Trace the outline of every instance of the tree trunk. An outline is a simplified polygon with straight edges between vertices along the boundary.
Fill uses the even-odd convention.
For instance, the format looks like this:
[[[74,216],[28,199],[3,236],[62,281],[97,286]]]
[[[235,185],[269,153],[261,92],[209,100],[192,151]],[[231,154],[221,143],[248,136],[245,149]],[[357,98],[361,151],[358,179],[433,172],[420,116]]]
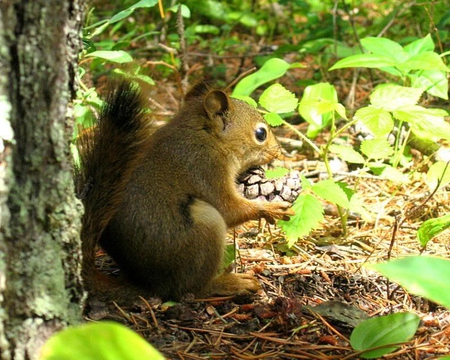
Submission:
[[[69,145],[72,134],[73,121],[68,114],[68,103],[74,95],[74,78],[77,70],[76,63],[81,44],[79,35],[82,18],[84,0],[0,0],[0,360],[37,359],[39,349],[49,336],[57,330],[80,321],[83,298],[81,283],[81,258],[79,236],[81,206],[74,196],[71,155]]]

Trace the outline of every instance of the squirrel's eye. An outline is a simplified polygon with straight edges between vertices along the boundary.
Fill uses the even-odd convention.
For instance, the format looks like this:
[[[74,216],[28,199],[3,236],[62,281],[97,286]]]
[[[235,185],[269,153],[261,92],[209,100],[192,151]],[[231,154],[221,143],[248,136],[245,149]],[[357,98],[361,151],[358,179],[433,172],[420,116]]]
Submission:
[[[267,138],[267,129],[263,127],[260,127],[255,130],[255,136],[259,143],[260,142],[264,142]]]

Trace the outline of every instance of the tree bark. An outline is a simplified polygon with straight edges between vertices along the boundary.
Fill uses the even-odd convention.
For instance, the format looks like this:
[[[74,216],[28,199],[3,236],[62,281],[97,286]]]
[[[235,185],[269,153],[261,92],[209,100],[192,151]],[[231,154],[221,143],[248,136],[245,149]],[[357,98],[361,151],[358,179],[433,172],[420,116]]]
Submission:
[[[82,19],[84,0],[1,0],[0,5],[0,359],[34,359],[38,357],[39,349],[49,336],[57,330],[80,321],[84,294],[81,285],[81,258],[79,236],[81,204],[75,199],[72,176],[72,165],[69,147],[74,122],[68,114],[68,104],[75,92],[74,80],[77,69],[77,58],[81,45],[79,36]]]

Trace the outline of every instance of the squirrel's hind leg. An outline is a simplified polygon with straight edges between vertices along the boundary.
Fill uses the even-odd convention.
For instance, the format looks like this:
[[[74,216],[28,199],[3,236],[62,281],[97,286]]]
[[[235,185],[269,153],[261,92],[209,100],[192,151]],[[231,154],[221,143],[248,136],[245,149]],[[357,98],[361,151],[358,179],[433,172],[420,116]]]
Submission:
[[[225,221],[219,212],[211,205],[205,202],[197,200],[191,207],[191,215],[194,221],[195,230],[198,234],[196,246],[201,246],[204,250],[203,254],[206,255],[206,259],[200,260],[201,256],[195,261],[212,261],[216,262],[216,271],[209,276],[199,294],[195,293],[195,295],[201,295],[205,296],[216,295],[224,296],[233,295],[241,295],[254,293],[261,288],[256,278],[248,274],[240,274],[224,273],[217,276],[217,271],[221,264],[223,256],[225,238],[227,229]]]

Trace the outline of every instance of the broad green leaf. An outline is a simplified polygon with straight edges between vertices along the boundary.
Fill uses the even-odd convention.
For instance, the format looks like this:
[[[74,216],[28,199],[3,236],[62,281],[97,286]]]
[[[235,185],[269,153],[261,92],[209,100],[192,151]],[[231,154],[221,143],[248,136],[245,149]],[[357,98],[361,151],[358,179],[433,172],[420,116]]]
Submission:
[[[437,53],[433,52],[425,52],[413,56],[404,62],[398,65],[398,67],[406,71],[417,70],[439,70],[449,72],[450,70],[444,63],[441,57]]]
[[[218,35],[220,34],[220,30],[217,26],[211,25],[195,25],[195,33],[198,34],[207,34]]]
[[[183,18],[189,18],[191,17],[191,13],[190,8],[183,4],[181,6],[181,14]],[[167,11],[170,11],[174,13],[177,13],[180,5],[175,5],[175,6],[168,8]]]
[[[285,168],[279,167],[276,168],[271,170],[266,170],[265,175],[267,179],[271,179],[280,178],[288,174],[290,170]]]
[[[404,47],[405,52],[412,56],[418,54],[434,50],[434,43],[432,39],[430,34],[429,34],[423,38],[417,40],[412,42]]]
[[[313,138],[324,128],[330,123],[332,117],[332,113],[320,113],[316,105],[321,101],[325,100],[329,102],[327,103],[338,104],[338,99],[335,87],[328,83],[318,83],[320,84],[311,85],[306,87],[298,108],[301,116],[310,124],[307,135]]]
[[[450,309],[450,283],[447,274],[450,274],[450,260],[436,257],[426,256],[411,256],[369,266],[402,286],[412,293],[426,298],[436,302]]]
[[[95,51],[91,53],[85,55],[85,57],[95,57],[103,59],[111,62],[120,63],[125,63],[130,62],[134,59],[126,52],[121,50],[115,51],[108,51],[104,50],[106,51]]]
[[[384,55],[370,54],[359,54],[350,56],[340,60],[333,65],[329,70],[330,71],[343,68],[355,67],[372,68],[379,68],[392,66],[396,66],[397,62],[390,57]]]
[[[269,125],[274,127],[282,125],[284,122],[280,115],[279,115],[276,113],[268,113],[263,115],[264,118],[267,122]]]
[[[412,313],[396,313],[389,315],[368,319],[357,326],[353,331],[350,337],[350,342],[353,348],[358,351],[369,350],[360,355],[363,358],[380,358],[384,355],[393,351],[399,347],[398,345],[388,346],[390,344],[405,342],[413,337],[417,329],[421,319],[416,315]],[[387,346],[380,349],[371,350],[369,349],[381,346]]]
[[[294,93],[293,93],[288,90],[282,85],[277,83],[272,85],[266,89],[260,97],[259,101],[260,105],[266,109],[270,112],[279,113],[286,113],[294,111],[298,105],[298,101]]]
[[[437,70],[425,70],[420,72],[412,74],[408,74],[408,76],[411,80],[411,87],[417,88],[427,92],[431,95],[442,98],[443,99],[448,100],[448,80],[446,72]]]
[[[369,37],[361,39],[361,44],[365,50],[373,54],[384,56],[389,58],[399,63],[407,60],[408,56],[401,45],[387,38],[377,37]]]
[[[132,360],[141,359],[164,360],[164,357],[146,341],[140,336],[123,325],[111,322],[103,322],[99,323],[90,323],[75,327],[66,329],[57,333],[48,340],[41,349],[41,360]]]
[[[288,69],[296,67],[302,67],[304,66],[298,63],[290,64],[283,60],[278,58],[273,58],[266,61],[260,69],[254,73],[247,76],[239,82],[236,86],[233,91],[233,96],[238,95],[249,95],[257,88],[263,84],[273,80],[279,78],[285,74]]]
[[[390,180],[391,181],[397,183],[405,184],[409,182],[409,179],[407,175],[402,173],[397,169],[391,166],[385,166],[380,175],[381,178]]]
[[[397,119],[410,123],[411,129],[416,136],[434,141],[441,139],[450,140],[450,124],[446,122],[444,118],[447,114],[446,110],[438,109],[428,109],[415,105],[410,106],[404,106],[393,112],[393,116]]]
[[[350,146],[338,145],[334,145],[334,144],[330,146],[329,150],[333,153],[337,154],[341,159],[347,162],[361,164],[363,164],[365,161],[362,155],[356,151]]]
[[[376,137],[384,137],[392,131],[394,127],[394,122],[391,115],[388,111],[372,106],[368,106],[358,109],[354,116],[357,120],[361,121],[372,133]]]
[[[313,185],[310,180],[308,180],[305,176],[301,175],[300,177],[301,181],[302,189],[307,190],[308,190],[312,189],[312,185]]]
[[[142,0],[124,10],[120,12],[115,15],[109,20],[109,24],[112,24],[121,20],[127,17],[133,13],[135,9],[140,8],[147,8],[155,6],[158,2],[158,0]]]
[[[424,248],[431,239],[450,227],[450,213],[439,218],[430,219],[425,221],[419,228],[417,233],[417,237],[422,247]]]
[[[372,93],[370,97],[371,103],[374,107],[388,111],[393,111],[401,107],[411,105],[415,105],[418,101],[424,90],[401,86],[393,84],[383,84],[376,87]]]
[[[426,182],[430,190],[430,191],[434,191],[437,186],[440,180],[439,187],[440,189],[450,183],[450,167],[447,163],[442,161],[438,161],[431,166],[427,173],[426,178]]]
[[[370,159],[387,159],[395,152],[387,140],[383,139],[371,139],[369,140],[364,140],[361,144],[361,152],[365,155]]]
[[[342,188],[331,179],[327,180],[323,180],[316,183],[312,186],[313,192],[320,197],[325,200],[338,205],[344,208],[349,208],[349,200],[346,194]]]
[[[288,246],[292,246],[298,239],[309,234],[313,229],[317,228],[318,224],[324,219],[322,203],[319,200],[310,194],[301,194],[295,201],[292,207],[295,212],[295,215],[291,217],[289,221],[279,221],[278,223],[286,233],[286,237],[288,242]]]

